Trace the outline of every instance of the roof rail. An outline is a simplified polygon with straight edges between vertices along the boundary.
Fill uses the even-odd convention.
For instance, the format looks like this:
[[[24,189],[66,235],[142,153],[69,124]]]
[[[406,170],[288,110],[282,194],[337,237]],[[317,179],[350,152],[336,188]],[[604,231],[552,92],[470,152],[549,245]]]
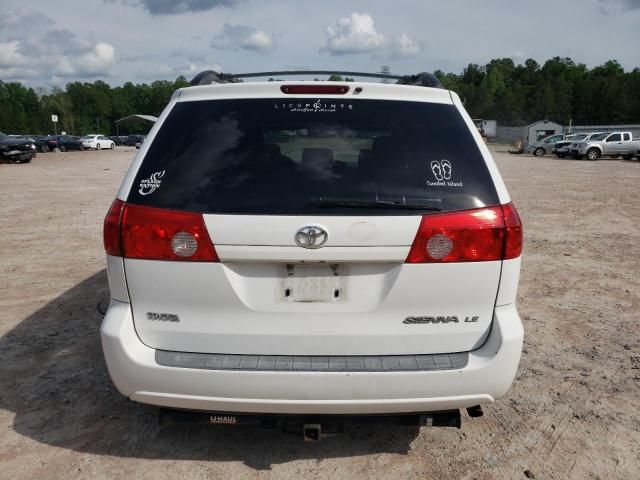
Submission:
[[[397,84],[420,86],[435,88],[443,88],[442,84],[436,76],[431,73],[423,72],[413,75],[402,75],[378,73],[346,71],[322,70],[301,70],[258,72],[234,74],[218,72],[211,70],[206,70],[196,75],[190,82],[191,86],[209,85],[215,83],[238,83],[242,78],[261,77],[269,77],[299,75],[328,75],[337,74],[347,76],[377,78],[383,78],[397,80]]]

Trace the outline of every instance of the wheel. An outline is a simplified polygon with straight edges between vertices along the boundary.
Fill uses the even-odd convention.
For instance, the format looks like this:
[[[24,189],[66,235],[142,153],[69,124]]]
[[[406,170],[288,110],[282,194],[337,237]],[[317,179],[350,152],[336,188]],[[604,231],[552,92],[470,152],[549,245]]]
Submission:
[[[600,157],[600,153],[598,149],[594,148],[592,148],[587,151],[586,156],[589,160],[593,161],[596,160]]]
[[[111,143],[110,149],[113,150],[115,149],[115,143]]]
[[[565,155],[563,154],[556,154],[556,156],[560,159],[564,159],[565,157]]]
[[[50,152],[49,151],[49,147],[47,146],[49,145],[43,144],[41,148],[41,152],[44,153]]]
[[[80,144],[79,146],[79,150],[82,151],[86,150],[85,149],[84,145]]]
[[[633,155],[622,155],[622,158],[625,160],[631,160],[633,157]]]
[[[540,157],[544,156],[545,152],[544,148],[539,147],[535,149],[533,153],[535,157]]]
[[[64,152],[66,151],[66,147],[64,145],[60,145],[59,148],[60,152]]]
[[[97,143],[96,146],[96,150],[101,150],[101,146],[100,143]]]

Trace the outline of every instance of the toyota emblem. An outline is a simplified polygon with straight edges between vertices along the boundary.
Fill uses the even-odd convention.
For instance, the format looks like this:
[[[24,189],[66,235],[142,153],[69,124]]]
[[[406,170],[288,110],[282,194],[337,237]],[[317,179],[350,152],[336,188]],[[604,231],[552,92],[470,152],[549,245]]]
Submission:
[[[295,241],[298,246],[310,249],[314,249],[322,247],[326,242],[328,238],[328,233],[322,227],[316,226],[305,226],[297,231],[295,235]]]

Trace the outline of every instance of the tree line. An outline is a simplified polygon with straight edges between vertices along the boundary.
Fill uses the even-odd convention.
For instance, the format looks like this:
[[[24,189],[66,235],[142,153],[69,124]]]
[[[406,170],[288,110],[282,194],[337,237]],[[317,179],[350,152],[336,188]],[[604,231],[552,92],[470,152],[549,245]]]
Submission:
[[[640,68],[636,67],[632,72],[626,72],[617,61],[612,60],[591,69],[568,58],[553,57],[541,66],[533,58],[517,65],[509,58],[495,59],[484,66],[469,64],[460,75],[438,71],[434,72],[446,88],[456,91],[461,97],[468,111],[474,118],[495,119],[504,125],[519,126],[543,119],[548,119],[567,126],[571,120],[574,125],[640,123]]]
[[[99,80],[92,83],[84,82],[75,82],[67,84],[65,90],[55,87],[51,89],[33,89],[16,82],[0,82],[0,131],[7,133],[30,134],[54,134],[54,126],[51,120],[52,113],[58,116],[57,133],[64,131],[69,134],[80,135],[91,133],[100,133],[108,135],[116,133],[114,121],[132,114],[146,114],[158,116],[164,108],[175,90],[187,86],[189,82],[183,77],[179,77],[174,81],[155,81],[150,84],[135,84],[128,82],[121,86],[113,87]],[[138,125],[125,126],[126,133],[146,132],[150,126],[142,124]]]
[[[495,59],[484,65],[470,64],[459,74],[438,71],[434,72],[446,88],[457,91],[472,117],[496,120],[505,125],[523,125],[541,119],[548,119],[563,124],[605,124],[640,123],[640,67],[626,73],[617,61],[612,60],[591,69],[568,58],[554,57],[541,65],[531,58],[519,65],[509,58]],[[71,134],[84,134],[91,133],[116,134],[114,120],[136,113],[159,115],[175,90],[189,84],[183,76],[173,81],[156,81],[149,84],[134,84],[129,82],[115,88],[102,81],[68,83],[65,88],[34,89],[17,82],[0,82],[0,131],[7,133],[53,134],[52,114],[58,115],[57,132],[65,131]],[[149,126],[128,127],[129,132],[134,133],[137,129],[146,130]],[[338,76],[330,76],[331,80],[343,80]]]

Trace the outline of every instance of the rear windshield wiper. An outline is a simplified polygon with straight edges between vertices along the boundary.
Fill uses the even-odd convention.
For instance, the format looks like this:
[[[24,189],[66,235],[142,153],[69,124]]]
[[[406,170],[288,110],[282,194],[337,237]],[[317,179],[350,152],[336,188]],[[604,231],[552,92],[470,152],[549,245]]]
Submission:
[[[325,198],[321,197],[308,203],[309,205],[321,208],[371,208],[388,209],[411,210],[436,211],[441,211],[441,208],[421,203],[411,203],[383,200],[357,200],[334,198],[329,197]],[[433,200],[435,203],[441,200]]]

